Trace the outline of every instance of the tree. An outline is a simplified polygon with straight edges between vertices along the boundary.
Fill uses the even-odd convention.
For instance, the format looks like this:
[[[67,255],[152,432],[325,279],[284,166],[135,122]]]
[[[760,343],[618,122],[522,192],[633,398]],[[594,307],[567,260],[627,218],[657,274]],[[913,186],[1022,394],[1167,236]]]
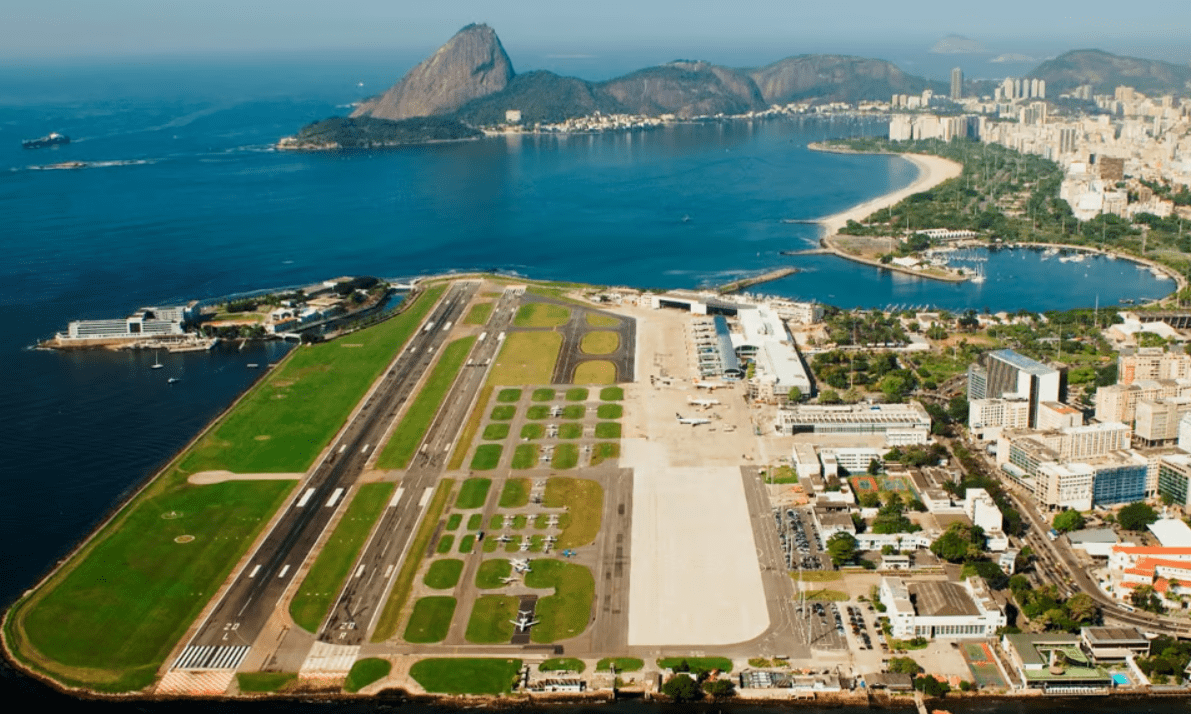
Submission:
[[[882,466],[881,462],[876,458],[871,458],[866,472],[870,475],[876,475],[880,473]]]
[[[892,673],[908,674],[912,676],[922,673],[923,669],[912,657],[894,657],[889,660],[887,670]]]
[[[930,549],[936,556],[954,563],[966,562],[980,558],[985,549],[986,541],[982,528],[960,522],[956,522],[951,524],[945,532],[931,544]]]
[[[859,505],[864,508],[879,508],[881,505],[880,499],[877,493],[871,491],[860,494],[859,499]]]
[[[968,419],[970,405],[966,397],[962,395],[957,395],[949,401],[947,409],[948,416],[955,422],[966,422]]]
[[[1140,609],[1160,614],[1165,613],[1165,608],[1151,585],[1143,585],[1134,589],[1130,596],[1130,600],[1133,606]]]
[[[675,673],[663,684],[662,691],[665,695],[676,701],[694,701],[702,698],[703,691],[698,682],[686,673]]]
[[[832,389],[825,389],[819,393],[819,404],[838,404],[842,402],[842,398],[840,397],[839,393]]]
[[[1154,509],[1144,502],[1138,502],[1122,507],[1116,519],[1122,528],[1133,531],[1144,531],[1147,526],[1158,520],[1158,514]]]
[[[800,388],[792,385],[788,393],[788,401],[792,403],[796,403],[802,401],[803,394]]]
[[[1081,592],[1074,595],[1067,600],[1064,606],[1070,619],[1081,624],[1090,624],[1099,619],[1100,612],[1098,607],[1090,595]]]
[[[723,698],[735,696],[735,685],[731,679],[715,679],[709,680],[703,683],[702,687],[705,692],[715,698]]]
[[[1052,527],[1057,531],[1061,533],[1065,533],[1083,528],[1084,524],[1084,518],[1079,512],[1072,509],[1067,509],[1056,515],[1052,523]]]
[[[828,553],[832,561],[833,565],[837,567],[843,564],[850,562],[855,558],[857,550],[857,540],[853,535],[845,531],[841,531],[834,534],[828,539],[826,544]]]

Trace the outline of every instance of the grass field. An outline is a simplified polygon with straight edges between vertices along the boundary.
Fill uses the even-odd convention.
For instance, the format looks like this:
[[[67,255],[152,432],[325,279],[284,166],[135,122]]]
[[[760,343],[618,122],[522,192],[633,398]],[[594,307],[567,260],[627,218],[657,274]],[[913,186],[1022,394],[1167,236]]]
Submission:
[[[849,600],[850,596],[845,592],[839,590],[827,589],[806,591],[805,598],[808,600],[815,600],[837,602],[844,602]]]
[[[481,589],[495,589],[505,587],[501,579],[510,577],[512,570],[510,561],[503,559],[489,559],[483,561],[478,568],[476,578],[476,586]]]
[[[454,531],[458,529],[462,522],[463,514],[450,514],[445,525],[445,530]]]
[[[237,682],[240,691],[247,693],[260,693],[275,692],[297,680],[297,673],[259,672],[244,672],[236,674]]]
[[[463,510],[481,508],[484,504],[491,486],[491,479],[474,477],[466,479],[463,483],[455,503],[455,508]]]
[[[383,609],[371,639],[372,642],[382,642],[391,638],[396,634],[403,608],[425,552],[450,495],[454,482],[450,479],[445,479],[440,482],[415,535],[408,548],[408,554],[402,563],[400,571]]]
[[[528,423],[523,425],[520,434],[520,438],[524,440],[526,439],[531,440],[541,439],[544,435],[545,431],[543,425],[535,423]]]
[[[721,657],[673,657],[657,659],[658,666],[664,669],[672,669],[685,661],[692,673],[703,672],[709,672],[715,670],[722,672],[731,672],[733,668],[732,660]]]
[[[622,401],[624,398],[624,390],[620,387],[606,387],[600,390],[600,397],[601,401]]]
[[[494,308],[494,304],[490,302],[483,302],[473,305],[468,314],[464,320],[464,324],[469,325],[478,326],[487,324]]]
[[[506,439],[508,437],[510,425],[506,423],[491,423],[485,428],[482,439],[497,441]]]
[[[458,559],[440,559],[432,562],[423,580],[425,585],[434,589],[453,589],[458,582],[463,568],[463,561]]]
[[[456,470],[460,468],[469,451],[481,423],[486,412],[488,403],[493,391],[493,386],[484,386],[480,391],[473,409],[463,426],[462,432],[456,443],[447,470]]]
[[[503,445],[498,443],[496,444],[483,444],[478,446],[469,467],[473,470],[491,470],[496,468],[500,461],[503,451]]]
[[[499,694],[509,692],[516,677],[522,666],[520,659],[452,658],[427,659],[417,662],[411,667],[410,676],[428,692],[450,694]]]
[[[827,582],[842,579],[843,573],[839,571],[822,570],[818,571],[808,571],[802,571],[800,579],[798,572],[792,572],[791,576],[795,581],[810,582]]]
[[[526,415],[528,419],[537,420],[543,420],[549,418],[551,412],[550,408],[544,405],[535,405],[529,407]]]
[[[464,554],[470,554],[474,549],[476,535],[468,534],[461,538],[458,552]]]
[[[618,349],[620,339],[618,333],[609,331],[593,331],[585,334],[581,341],[580,349],[583,353],[594,355],[606,355],[614,352]]]
[[[454,597],[442,596],[421,597],[415,604],[403,637],[407,642],[419,644],[439,642],[446,638],[457,603]]]
[[[562,413],[562,418],[574,420],[575,419],[582,419],[586,413],[586,406],[577,404],[575,405],[568,405],[563,408]]]
[[[454,546],[455,536],[451,534],[446,534],[441,536],[436,546],[436,552],[440,554],[445,554],[450,552]]]
[[[562,335],[556,332],[515,332],[508,335],[492,368],[488,382],[493,385],[524,384],[541,384],[550,382],[555,364],[562,342]]]
[[[511,468],[517,470],[529,469],[535,467],[539,461],[539,447],[535,444],[520,444],[515,448],[511,463]]]
[[[514,406],[502,405],[493,408],[490,418],[495,421],[511,421],[516,414],[516,409]]]
[[[613,363],[603,360],[592,360],[580,363],[574,373],[574,382],[580,384],[612,384],[616,382],[616,370]]]
[[[503,403],[517,403],[521,398],[522,390],[509,388],[507,389],[502,389],[497,396],[497,401]]]
[[[505,483],[502,490],[499,501],[500,508],[517,508],[526,505],[529,499],[529,494],[530,484],[529,479],[521,478],[510,478]]]
[[[619,326],[622,320],[606,315],[588,312],[586,317],[586,321],[589,326],[596,327],[603,327],[607,328]]]
[[[469,516],[467,526],[467,530],[472,531],[478,531],[482,526],[482,514],[476,513]]]
[[[578,439],[583,437],[583,425],[579,423],[564,423],[559,426],[558,438],[563,439]]]
[[[416,451],[464,363],[475,341],[475,337],[465,337],[452,342],[443,349],[438,360],[424,385],[403,416],[378,459],[377,466],[383,469],[400,469],[406,467]]]
[[[596,438],[605,439],[620,439],[622,428],[620,423],[616,422],[600,422],[596,424],[595,431]]]
[[[514,319],[514,325],[518,327],[544,328],[561,326],[570,320],[570,309],[561,306],[545,303],[527,303],[520,308]]]
[[[578,388],[571,388],[566,391],[565,398],[568,401],[586,401],[589,395],[589,389],[580,387]]]
[[[560,549],[573,548],[587,545],[593,542],[599,531],[602,519],[603,487],[597,482],[585,479],[558,477],[548,479],[543,497],[543,505],[548,508],[564,508],[568,509],[559,522],[563,529],[555,546]]]
[[[583,661],[576,658],[552,658],[544,661],[538,667],[539,671],[547,672],[556,671],[565,671],[581,673],[585,670],[585,665]]]
[[[360,486],[351,503],[304,579],[290,604],[290,613],[296,624],[310,632],[315,632],[330,609],[376,521],[392,495],[395,483],[371,483]]]
[[[555,594],[538,599],[535,615],[541,622],[531,629],[531,640],[538,643],[549,643],[579,635],[585,630],[590,619],[594,592],[594,581],[590,569],[584,566],[559,560],[535,560],[531,571],[525,574],[526,587],[553,589]]]
[[[619,657],[615,658],[606,658],[600,659],[597,663],[596,672],[606,672],[611,671],[614,665],[616,672],[631,672],[640,671],[644,666],[644,661],[638,658],[624,657]]]
[[[509,596],[486,595],[476,598],[466,631],[465,637],[468,642],[486,644],[508,643],[512,636],[515,627],[511,621],[516,617],[520,598]]]
[[[594,445],[591,453],[590,466],[597,466],[606,460],[619,457],[620,453],[620,445],[616,443],[603,442]]]
[[[601,404],[597,409],[597,416],[601,419],[620,419],[623,415],[623,407],[618,404]]]
[[[552,401],[556,395],[555,389],[545,388],[540,388],[533,391],[531,399],[536,402],[547,402]]]
[[[565,443],[556,445],[554,449],[551,462],[551,466],[556,469],[568,469],[573,468],[578,464],[579,452],[578,446],[574,444]]]
[[[366,658],[355,662],[346,679],[344,686],[345,691],[353,693],[357,692],[362,688],[387,676],[391,671],[391,663],[387,660],[379,658]]]

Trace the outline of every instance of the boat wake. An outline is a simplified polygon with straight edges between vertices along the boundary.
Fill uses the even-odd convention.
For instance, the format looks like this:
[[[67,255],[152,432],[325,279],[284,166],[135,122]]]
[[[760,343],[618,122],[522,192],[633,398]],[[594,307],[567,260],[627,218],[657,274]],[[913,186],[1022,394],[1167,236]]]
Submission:
[[[133,166],[153,164],[157,160],[143,159],[133,160],[87,161],[72,161],[43,165],[32,165],[27,167],[28,170],[38,171],[59,170],[75,170],[95,168],[107,168],[123,166]]]

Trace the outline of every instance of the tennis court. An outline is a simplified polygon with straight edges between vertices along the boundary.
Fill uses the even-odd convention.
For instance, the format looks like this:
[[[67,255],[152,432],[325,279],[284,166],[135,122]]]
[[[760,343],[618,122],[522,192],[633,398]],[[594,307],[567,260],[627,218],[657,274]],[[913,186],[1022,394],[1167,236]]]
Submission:
[[[974,681],[977,687],[1007,687],[988,644],[982,643],[966,643],[960,646],[966,663],[973,676]]]
[[[907,478],[901,476],[873,475],[861,475],[848,478],[856,494],[871,492],[896,492],[902,494],[909,494],[918,497]]]

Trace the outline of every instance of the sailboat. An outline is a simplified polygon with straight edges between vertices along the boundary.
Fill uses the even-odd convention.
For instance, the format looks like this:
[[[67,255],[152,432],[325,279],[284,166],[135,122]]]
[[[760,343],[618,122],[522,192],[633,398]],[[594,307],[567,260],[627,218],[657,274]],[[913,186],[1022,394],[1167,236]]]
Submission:
[[[977,284],[985,282],[986,277],[983,265],[978,264],[976,268],[975,274],[970,278],[971,282]]]
[[[164,365],[159,362],[158,353],[159,352],[155,351],[155,362],[151,365],[151,369],[161,369]]]

